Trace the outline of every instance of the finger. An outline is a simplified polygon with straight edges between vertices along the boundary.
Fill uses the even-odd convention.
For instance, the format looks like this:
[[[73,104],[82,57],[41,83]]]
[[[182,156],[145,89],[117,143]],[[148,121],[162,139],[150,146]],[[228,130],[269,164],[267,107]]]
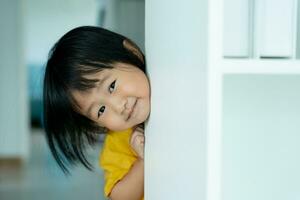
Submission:
[[[141,134],[136,134],[138,133],[134,134],[133,134],[130,139],[130,143],[132,143],[136,140],[137,140],[142,137],[145,137]]]
[[[144,133],[144,129],[143,129],[139,127],[138,127],[134,129],[134,131],[138,131],[139,132]]]

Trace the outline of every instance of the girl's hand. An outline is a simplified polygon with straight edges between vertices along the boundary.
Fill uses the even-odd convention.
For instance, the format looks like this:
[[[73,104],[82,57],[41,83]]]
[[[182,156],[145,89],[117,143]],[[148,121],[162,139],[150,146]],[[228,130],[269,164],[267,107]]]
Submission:
[[[139,157],[139,158],[144,159],[144,144],[145,140],[144,133],[144,129],[140,127],[136,127],[133,131],[133,132],[130,139],[130,143],[131,147],[136,153]]]

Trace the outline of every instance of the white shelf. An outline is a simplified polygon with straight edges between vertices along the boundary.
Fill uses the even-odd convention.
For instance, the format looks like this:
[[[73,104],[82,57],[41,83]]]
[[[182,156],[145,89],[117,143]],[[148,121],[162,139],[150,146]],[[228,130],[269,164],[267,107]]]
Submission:
[[[238,73],[245,74],[243,73],[252,74],[300,74],[300,60],[265,60],[243,59],[223,59],[220,64],[219,66],[222,73],[223,74],[240,74]]]

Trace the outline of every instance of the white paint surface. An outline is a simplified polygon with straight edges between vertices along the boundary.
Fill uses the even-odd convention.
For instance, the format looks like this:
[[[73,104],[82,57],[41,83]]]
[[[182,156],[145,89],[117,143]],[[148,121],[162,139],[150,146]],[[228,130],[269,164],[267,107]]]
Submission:
[[[169,0],[164,1],[154,0],[148,0],[146,4],[146,53],[148,73],[150,78],[151,83],[152,101],[151,115],[146,127],[145,194],[145,200],[204,199],[206,190],[206,144],[207,86],[207,9],[207,2],[194,0],[176,2]]]
[[[249,57],[250,55],[250,42],[250,32],[251,28],[250,20],[252,16],[250,14],[250,2],[247,0],[224,0],[224,25],[225,23],[224,30],[224,57]]]
[[[223,102],[224,106],[223,121],[224,127],[222,137],[222,161],[223,165],[222,170],[222,200],[288,200],[300,199],[300,192],[299,188],[300,182],[300,160],[299,155],[300,149],[299,145],[300,137],[299,133],[300,105],[299,103],[300,75],[239,75],[226,75],[224,79],[224,97]]]
[[[297,7],[297,0],[262,0],[257,2],[256,10],[257,16],[257,24],[258,36],[259,48],[258,52],[260,57],[279,57],[294,58],[295,54],[296,42],[296,33]]]

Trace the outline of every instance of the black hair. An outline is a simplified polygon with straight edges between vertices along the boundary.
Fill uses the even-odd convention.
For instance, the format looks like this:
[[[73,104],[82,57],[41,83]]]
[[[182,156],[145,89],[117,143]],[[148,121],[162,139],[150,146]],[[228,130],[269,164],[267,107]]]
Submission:
[[[83,164],[87,169],[92,170],[92,166],[88,161],[85,154],[85,146],[96,144],[99,134],[106,132],[106,127],[101,127],[91,120],[77,112],[75,108],[76,103],[71,94],[71,90],[85,91],[94,87],[97,80],[89,79],[85,78],[85,75],[96,73],[104,69],[109,69],[113,68],[115,63],[119,62],[133,65],[139,68],[145,73],[145,59],[144,55],[134,42],[124,36],[100,27],[86,26],[81,26],[73,29],[61,37],[50,50],[46,66],[44,79],[43,98],[43,122],[46,134],[47,141],[52,154],[58,164],[65,174],[70,174],[69,167],[78,163]],[[135,47],[142,54],[142,59],[122,45],[125,40]]]

